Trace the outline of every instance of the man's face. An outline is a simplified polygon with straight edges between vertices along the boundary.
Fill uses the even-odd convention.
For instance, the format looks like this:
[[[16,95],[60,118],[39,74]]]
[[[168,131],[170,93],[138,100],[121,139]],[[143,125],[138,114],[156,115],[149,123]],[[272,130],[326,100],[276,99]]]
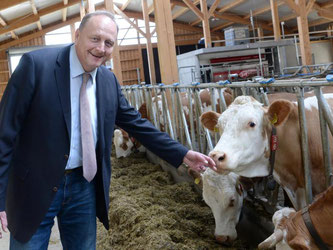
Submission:
[[[81,31],[78,29],[75,34],[75,46],[78,57],[82,66],[86,72],[92,71],[111,58],[111,56],[117,37],[117,27],[113,20],[108,17],[104,15],[98,15],[96,16],[92,16],[87,22],[84,27]]]

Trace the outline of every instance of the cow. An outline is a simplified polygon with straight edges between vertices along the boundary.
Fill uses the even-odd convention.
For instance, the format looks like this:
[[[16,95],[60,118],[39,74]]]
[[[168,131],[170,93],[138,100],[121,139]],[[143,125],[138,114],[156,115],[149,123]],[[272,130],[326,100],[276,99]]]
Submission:
[[[263,107],[263,105],[250,96],[238,96],[225,112],[221,114],[211,111],[204,113],[201,117],[201,121],[204,126],[210,130],[219,129],[221,135],[220,139],[215,147],[208,155],[216,162],[217,172],[232,171],[239,175],[246,177],[255,177],[266,176],[270,174],[271,137],[273,125],[276,129],[278,145],[276,152],[273,177],[284,188],[294,207],[298,210],[306,205],[305,194],[305,189],[304,172],[301,155],[301,135],[298,118],[298,104],[287,100],[276,100],[267,107]],[[320,133],[317,101],[315,97],[309,97],[304,99],[307,120],[309,155],[311,164],[312,190],[314,196],[325,189],[325,184],[324,167]],[[331,108],[333,105],[333,94],[326,94],[324,95]],[[332,137],[330,134],[329,139],[332,143]]]
[[[134,138],[129,135],[126,131],[120,128],[119,129],[115,129],[114,134],[114,143],[116,152],[116,156],[117,158],[130,156],[129,155],[134,151],[145,152],[146,150],[144,146],[138,141]],[[152,98],[154,105],[157,103],[158,110],[159,116],[160,114],[161,120],[160,127],[163,132],[164,128],[164,125],[162,116],[162,100],[160,95],[157,96]],[[144,103],[139,107],[138,111],[140,112],[142,118],[143,118],[147,119],[151,121],[151,118],[148,112],[147,113],[146,103]]]
[[[312,250],[323,249],[316,244],[316,243],[309,232],[304,222],[302,215],[303,211],[301,210],[297,212],[292,208],[283,208],[275,212],[272,219],[275,226],[275,229],[273,234],[263,242],[258,245],[259,249],[267,249],[276,246],[276,250],[282,245],[286,245],[293,249],[305,249]],[[317,196],[314,202],[307,208],[314,228],[317,232],[323,243],[327,245],[326,249],[333,249],[333,233],[332,229],[333,213],[333,185],[325,191]]]
[[[239,221],[245,193],[241,184],[239,181],[239,176],[233,173],[225,174],[219,174],[208,168],[201,174],[200,174],[192,170],[188,173],[195,179],[195,182],[202,185],[202,195],[205,202],[211,209],[215,220],[215,238],[218,243],[226,245],[230,245],[237,237],[236,225]]]
[[[116,158],[126,157],[130,155],[134,150],[140,152],[145,152],[145,148],[140,142],[129,136],[129,135],[125,130],[121,129],[115,129],[114,132],[114,142],[116,153]]]
[[[116,154],[117,158],[122,157],[126,157],[130,155],[135,149],[139,149],[140,152],[144,152],[145,150],[143,146],[134,138],[132,138],[128,135],[126,131],[120,129],[121,133],[118,130],[116,134],[115,132],[114,142],[116,150]],[[164,118],[164,114],[162,106],[162,99],[161,95],[157,95],[152,98],[152,102],[157,108],[157,113],[159,116],[160,127],[161,131],[165,130]],[[199,96],[201,100],[202,106],[204,111],[212,110],[211,97],[210,93],[208,89],[203,89],[199,91]],[[184,113],[188,128],[190,128],[189,103],[188,92],[181,92],[180,95]],[[147,104],[143,103],[138,110],[143,118],[145,118],[152,121],[153,119],[148,111],[147,113]],[[231,90],[227,88],[223,88],[222,90],[227,106],[232,102],[232,94]],[[216,88],[215,93],[216,110],[220,113],[220,99],[218,95]],[[121,138],[122,134],[124,136]]]

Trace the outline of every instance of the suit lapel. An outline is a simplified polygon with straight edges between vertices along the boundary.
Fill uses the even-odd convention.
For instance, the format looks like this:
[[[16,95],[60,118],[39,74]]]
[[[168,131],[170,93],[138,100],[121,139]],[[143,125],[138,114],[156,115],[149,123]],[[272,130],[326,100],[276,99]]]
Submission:
[[[63,111],[65,121],[69,138],[71,137],[71,115],[70,92],[70,75],[69,56],[70,46],[68,46],[63,49],[60,52],[57,59],[57,64],[55,70],[56,81],[58,90],[58,94],[60,99]]]

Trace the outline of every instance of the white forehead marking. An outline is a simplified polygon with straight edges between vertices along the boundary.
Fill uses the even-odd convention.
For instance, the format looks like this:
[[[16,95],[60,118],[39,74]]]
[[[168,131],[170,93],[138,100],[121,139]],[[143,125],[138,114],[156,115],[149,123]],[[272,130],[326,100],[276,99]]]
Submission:
[[[225,112],[222,113],[218,122],[220,127],[224,127],[227,121],[232,120],[234,121],[232,122],[238,122],[239,116],[244,117],[249,117],[249,115],[254,115],[253,110],[260,111],[260,115],[264,112],[262,108],[263,105],[259,102],[248,96],[238,96],[234,101],[228,108]],[[234,124],[235,126],[233,127],[237,127],[238,124]],[[236,119],[236,115],[238,115],[237,117]],[[236,120],[233,119],[235,118]]]

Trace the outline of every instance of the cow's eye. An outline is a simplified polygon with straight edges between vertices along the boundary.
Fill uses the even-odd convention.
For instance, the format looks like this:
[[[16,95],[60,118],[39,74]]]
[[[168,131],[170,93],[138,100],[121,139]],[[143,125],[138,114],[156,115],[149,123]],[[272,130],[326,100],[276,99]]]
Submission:
[[[249,122],[248,125],[253,128],[254,127],[257,125],[253,122]]]

